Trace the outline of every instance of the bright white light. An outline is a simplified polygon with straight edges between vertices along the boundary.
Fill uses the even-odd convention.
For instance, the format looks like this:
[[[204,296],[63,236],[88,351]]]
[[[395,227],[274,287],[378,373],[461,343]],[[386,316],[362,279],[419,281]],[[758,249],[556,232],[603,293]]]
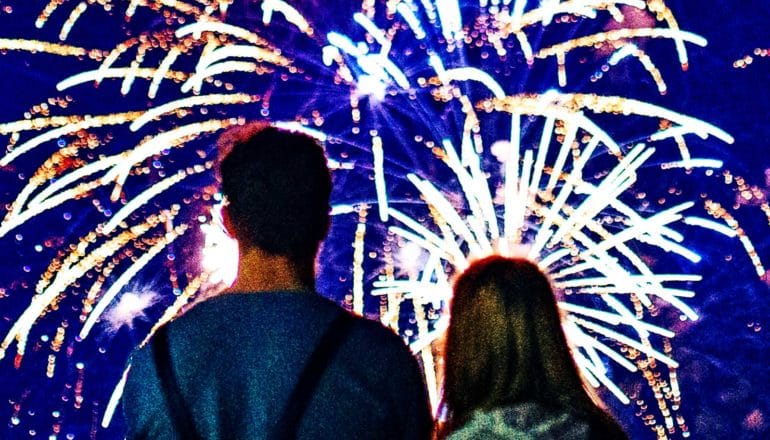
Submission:
[[[362,75],[358,78],[357,83],[356,92],[359,97],[366,96],[371,98],[376,103],[383,102],[381,101],[385,98],[387,85],[376,77],[369,75]]]
[[[201,225],[201,229],[204,235],[204,246],[201,252],[201,267],[208,275],[207,284],[213,286],[222,285],[227,288],[232,285],[237,277],[238,259],[239,257],[237,241],[229,236],[222,225],[220,218],[218,214],[220,208],[214,208],[217,213],[214,216],[212,223]]]
[[[422,269],[426,259],[426,252],[416,243],[408,240],[399,250],[396,256],[398,263],[398,267],[408,275],[410,279],[415,279]]]
[[[490,148],[491,153],[498,161],[502,163],[506,162],[508,157],[508,153],[513,146],[509,141],[505,140],[498,140],[493,143]]]
[[[399,13],[407,22],[418,40],[424,39],[426,35],[421,23],[410,6],[405,3],[399,3],[396,8]]]
[[[146,317],[145,310],[154,304],[160,299],[160,295],[152,291],[142,292],[134,292],[130,291],[122,294],[119,299],[116,305],[114,306],[105,313],[104,318],[108,324],[108,328],[114,332],[125,326],[131,329],[136,319],[142,319]]]

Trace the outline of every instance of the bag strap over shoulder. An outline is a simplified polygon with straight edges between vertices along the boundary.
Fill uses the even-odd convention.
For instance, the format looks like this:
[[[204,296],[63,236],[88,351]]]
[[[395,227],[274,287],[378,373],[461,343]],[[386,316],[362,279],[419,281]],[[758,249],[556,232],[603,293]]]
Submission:
[[[348,313],[342,311],[331,323],[308,360],[288,401],[281,417],[275,427],[271,438],[285,440],[296,438],[297,429],[311,397],[328,365],[337,352],[354,320]],[[152,344],[152,350],[160,381],[174,430],[183,439],[198,440],[202,438],[196,430],[189,407],[185,403],[177,379],[172,369],[167,330],[167,326],[163,326],[155,334]]]
[[[152,342],[152,350],[160,381],[161,388],[164,394],[166,403],[168,407],[170,416],[174,430],[180,438],[185,439],[198,440],[202,438],[196,430],[192,415],[189,408],[185,403],[176,377],[172,369],[167,326],[164,325],[157,330]]]
[[[319,342],[304,368],[294,389],[290,396],[283,413],[275,427],[271,438],[283,440],[295,439],[298,427],[311,397],[319,382],[324,372],[342,344],[354,319],[346,312],[341,312],[332,322],[321,338]]]

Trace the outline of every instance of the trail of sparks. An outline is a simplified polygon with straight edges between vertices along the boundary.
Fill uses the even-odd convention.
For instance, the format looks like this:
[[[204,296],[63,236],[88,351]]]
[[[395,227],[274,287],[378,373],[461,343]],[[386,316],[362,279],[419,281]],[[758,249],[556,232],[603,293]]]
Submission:
[[[51,303],[73,283],[94,267],[119,251],[125,244],[142,236],[161,221],[166,221],[166,217],[157,215],[151,217],[145,222],[122,232],[87,254],[86,251],[88,245],[96,240],[96,234],[91,234],[86,239],[81,241],[72,253],[62,262],[56,265],[56,275],[50,279],[43,278],[37,288],[37,294],[33,296],[30,304],[8,332],[6,336],[0,344],[0,360],[5,356],[6,351],[15,339],[17,343],[17,365],[24,354],[29,332],[34,323]]]
[[[92,59],[98,61],[104,58],[104,54],[101,50],[91,49],[56,43],[24,39],[12,39],[2,38],[0,41],[0,50],[23,51],[33,53],[47,53],[55,55],[70,57],[80,57],[87,56]]]

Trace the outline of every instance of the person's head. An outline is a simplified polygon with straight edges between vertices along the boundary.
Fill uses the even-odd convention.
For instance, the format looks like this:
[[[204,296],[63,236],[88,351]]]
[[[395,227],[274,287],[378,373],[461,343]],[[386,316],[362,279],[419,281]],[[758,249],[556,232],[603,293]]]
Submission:
[[[256,248],[268,254],[287,257],[291,260],[304,264],[312,262],[329,228],[329,201],[331,189],[331,179],[323,149],[316,140],[306,135],[281,129],[264,124],[250,124],[229,130],[220,139],[220,152],[225,155],[220,164],[220,174],[223,192],[228,202],[225,208],[232,233],[238,241],[242,251]]]
[[[450,415],[450,424],[457,426],[468,420],[474,410],[487,410],[511,405],[521,402],[539,402],[546,405],[569,406],[577,412],[590,417],[603,417],[585,392],[564,335],[556,302],[549,280],[536,264],[524,259],[491,256],[474,263],[455,280],[445,357],[446,362],[444,400]]]

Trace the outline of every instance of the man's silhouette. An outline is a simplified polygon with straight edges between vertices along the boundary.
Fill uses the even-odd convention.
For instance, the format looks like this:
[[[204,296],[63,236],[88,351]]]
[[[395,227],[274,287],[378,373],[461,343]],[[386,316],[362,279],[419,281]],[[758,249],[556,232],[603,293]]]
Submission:
[[[331,179],[322,148],[311,137],[266,126],[249,125],[223,136],[224,149],[230,150],[220,164],[222,190],[228,202],[222,210],[225,227],[238,242],[240,254],[236,283],[224,293],[199,304],[158,332],[150,343],[134,353],[123,399],[129,438],[164,438],[248,439],[293,437],[302,438],[430,438],[431,422],[424,385],[416,362],[400,338],[377,323],[354,317],[314,292],[314,259],[329,227],[329,202]]]

